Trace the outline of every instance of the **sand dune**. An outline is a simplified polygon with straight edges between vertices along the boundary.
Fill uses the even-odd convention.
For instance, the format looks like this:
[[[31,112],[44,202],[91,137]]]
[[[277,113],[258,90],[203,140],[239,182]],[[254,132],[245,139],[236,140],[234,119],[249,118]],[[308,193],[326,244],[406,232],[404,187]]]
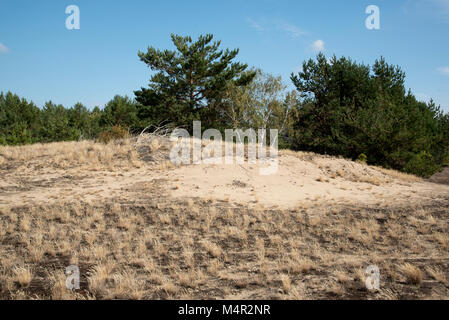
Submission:
[[[88,142],[41,145],[16,148],[4,148],[2,154],[3,162],[2,179],[0,183],[0,203],[11,205],[36,201],[44,201],[77,199],[90,200],[129,196],[133,198],[133,186],[148,183],[158,179],[166,179],[167,183],[162,186],[160,191],[173,198],[195,197],[200,198],[213,198],[251,206],[257,204],[269,207],[293,208],[300,204],[318,203],[333,205],[341,204],[386,205],[393,206],[430,201],[449,194],[449,186],[425,181],[417,177],[359,163],[344,159],[301,152],[281,151],[278,158],[278,171],[272,175],[260,175],[259,169],[268,166],[259,160],[254,165],[245,160],[242,164],[207,164],[203,163],[175,166],[168,161],[170,142],[160,140],[154,153],[145,149],[139,155],[131,142],[116,146],[103,146]],[[20,154],[15,157],[11,150]],[[125,150],[126,154],[115,155]]]
[[[67,299],[161,299],[174,298],[197,299],[404,299],[447,298],[449,273],[449,185],[439,184],[412,176],[339,158],[300,152],[280,151],[278,169],[274,175],[262,176],[258,172],[267,162],[232,164],[203,164],[174,165],[168,160],[172,144],[166,139],[147,138],[115,141],[106,145],[88,141],[14,147],[0,147],[0,298]],[[81,278],[80,290],[70,291],[65,288],[65,268],[69,265],[79,266]],[[379,267],[382,279],[380,289],[372,291],[366,289],[366,268],[373,264]]]

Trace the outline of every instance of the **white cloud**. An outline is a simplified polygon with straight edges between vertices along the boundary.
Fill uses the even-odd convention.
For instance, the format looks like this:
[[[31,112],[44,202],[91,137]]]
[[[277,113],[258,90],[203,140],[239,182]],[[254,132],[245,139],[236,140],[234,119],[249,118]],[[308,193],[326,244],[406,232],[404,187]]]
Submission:
[[[0,53],[8,53],[9,51],[9,50],[5,45],[0,42]]]
[[[432,2],[436,4],[439,7],[444,10],[449,11],[449,0],[432,0]]]
[[[259,32],[275,31],[284,33],[291,37],[291,38],[296,39],[307,33],[299,27],[293,24],[286,21],[277,19],[275,20],[261,20],[257,21],[248,17],[246,20],[249,23],[250,27],[254,29]]]
[[[279,21],[277,24],[278,28],[287,33],[290,37],[295,38],[295,39],[300,37],[306,33],[306,32],[297,26],[284,21]]]
[[[449,22],[449,0],[432,0],[435,5],[436,8],[435,9],[436,14],[439,15],[440,19],[445,22]]]
[[[421,16],[433,17],[438,19],[440,21],[445,23],[449,22],[449,0],[408,0],[402,7],[404,14],[415,14]]]
[[[316,42],[315,40],[311,46],[311,49],[315,52],[325,51],[325,44],[323,40],[316,40]]]
[[[246,20],[250,25],[252,28],[258,31],[265,31],[266,29],[266,27],[261,23],[257,22],[250,18],[247,18]]]
[[[442,67],[438,68],[438,70],[441,74],[449,76],[449,67]]]

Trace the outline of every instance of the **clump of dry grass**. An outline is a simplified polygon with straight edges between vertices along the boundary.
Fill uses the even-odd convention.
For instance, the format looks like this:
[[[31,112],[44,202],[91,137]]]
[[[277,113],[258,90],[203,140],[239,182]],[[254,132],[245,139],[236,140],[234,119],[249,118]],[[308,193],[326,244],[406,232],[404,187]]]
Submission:
[[[306,274],[310,272],[311,270],[316,269],[316,265],[314,263],[311,259],[306,257],[303,257],[296,260],[292,260],[290,263],[290,268],[291,272],[296,273],[301,273]]]
[[[179,288],[176,284],[171,281],[167,281],[163,283],[161,287],[162,290],[169,295],[175,295],[179,292]]]
[[[217,259],[213,259],[209,264],[207,268],[208,273],[214,276],[215,274],[216,276],[222,267],[222,263]]]
[[[238,279],[234,279],[234,284],[236,288],[240,289],[244,289],[248,287],[249,283],[249,279],[243,278],[236,278]]]
[[[446,276],[445,275],[444,271],[440,268],[432,266],[427,266],[426,269],[427,273],[432,276],[432,278],[439,282],[443,284],[447,284]]]
[[[81,297],[76,295],[76,293],[72,292],[71,291],[67,289],[66,282],[67,278],[63,271],[53,271],[49,276],[49,280],[51,284],[51,299],[54,300],[70,300],[75,299],[79,297],[82,298],[82,295]]]
[[[17,281],[21,287],[25,287],[29,285],[30,284],[33,277],[32,271],[31,271],[29,267],[14,267],[13,271],[15,275]]]
[[[348,275],[346,271],[342,270],[336,270],[334,273],[334,274],[337,279],[339,283],[346,284],[352,280],[352,278]]]
[[[340,297],[344,295],[345,291],[343,287],[338,283],[335,282],[331,284],[333,285],[328,286],[327,292],[331,294],[332,295]]]
[[[403,274],[406,278],[406,280],[408,283],[417,285],[421,283],[423,279],[423,275],[421,270],[417,267],[409,263],[406,263],[400,266],[399,265],[399,269]]]
[[[383,184],[388,182],[388,180],[383,179],[385,180],[378,178],[380,177],[373,176],[371,177],[361,177],[357,179],[357,182],[359,182],[371,184],[377,186],[379,186]]]
[[[398,300],[398,295],[391,290],[392,289],[380,289],[380,298],[384,300]]]
[[[144,280],[138,278],[137,273],[133,270],[125,269],[113,275],[114,284],[113,288],[109,294],[113,297],[110,298],[127,299],[140,300],[144,298],[145,292],[145,284]]]
[[[291,289],[291,281],[288,275],[282,274],[280,277],[280,279],[282,283],[282,287],[285,293],[289,293]]]
[[[209,241],[206,240],[201,243],[206,251],[215,258],[219,257],[221,253],[221,248],[215,244]]]
[[[449,235],[447,234],[438,233],[434,235],[434,239],[440,244],[443,250],[447,250],[449,247]]]

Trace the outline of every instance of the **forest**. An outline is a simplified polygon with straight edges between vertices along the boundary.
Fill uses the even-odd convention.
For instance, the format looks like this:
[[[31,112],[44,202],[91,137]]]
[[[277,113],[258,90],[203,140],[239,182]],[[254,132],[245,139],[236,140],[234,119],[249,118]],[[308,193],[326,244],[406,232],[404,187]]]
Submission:
[[[16,145],[89,139],[106,143],[112,139],[122,138],[163,125],[192,129],[192,120],[202,120],[202,130],[213,128],[221,130],[255,128],[279,129],[279,147],[344,157],[421,176],[429,176],[449,164],[449,115],[433,102],[420,102],[405,86],[405,73],[399,66],[389,65],[382,56],[371,65],[360,64],[349,57],[327,57],[320,52],[315,58],[303,62],[301,71],[291,74],[290,80],[296,90],[289,90],[282,78],[236,61],[239,49],[220,49],[221,43],[210,34],[200,36],[195,40],[190,37],[172,34],[173,50],[150,47],[138,53],[138,57],[151,71],[149,85],[136,90],[133,97],[116,95],[103,107],[88,108],[81,103],[70,106],[57,105],[50,101],[39,107],[11,92],[0,92],[0,145]]]

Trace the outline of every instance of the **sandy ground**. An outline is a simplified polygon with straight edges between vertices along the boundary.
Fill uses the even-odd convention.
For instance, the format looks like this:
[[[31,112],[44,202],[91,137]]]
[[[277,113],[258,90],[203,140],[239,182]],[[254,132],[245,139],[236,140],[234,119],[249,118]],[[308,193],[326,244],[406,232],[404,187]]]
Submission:
[[[343,159],[301,152],[283,151],[279,153],[278,172],[265,176],[259,174],[265,163],[173,165],[169,160],[170,143],[163,139],[155,141],[120,140],[106,145],[87,141],[0,148],[0,299],[331,299],[449,299],[449,185],[437,183],[401,173]],[[81,290],[66,291],[64,269],[74,263],[81,268]],[[365,268],[372,263],[380,267],[382,276],[380,291],[367,291]],[[434,178],[443,183],[444,172]]]
[[[250,165],[246,163],[242,165],[194,165],[177,169],[172,172],[179,188],[172,188],[171,195],[175,197],[213,197],[220,200],[229,199],[238,203],[252,204],[257,203],[270,207],[291,208],[303,203],[317,203],[333,205],[343,204],[386,205],[384,204],[402,205],[411,201],[423,202],[442,197],[449,194],[449,186],[435,184],[404,176],[403,178],[390,176],[376,168],[342,159],[329,158],[315,155],[315,156],[280,152],[278,171],[274,175],[264,176],[259,174],[259,168],[264,165]]]
[[[42,165],[42,159],[31,159],[27,162],[6,164],[7,170],[1,170],[0,191],[0,204],[7,205],[27,204],[76,199],[86,201],[127,198],[139,201],[133,193],[143,191],[137,187],[160,180],[164,180],[161,191],[171,197],[181,199],[188,197],[205,198],[230,201],[239,204],[253,206],[257,204],[269,207],[276,207],[284,209],[293,208],[301,204],[316,203],[334,205],[342,204],[385,205],[404,205],[413,202],[421,204],[449,196],[449,185],[435,183],[407,175],[343,159],[290,151],[280,151],[277,173],[270,175],[260,175],[260,169],[268,166],[259,160],[256,164],[250,164],[246,161],[242,164],[195,164],[172,167],[169,162],[165,167],[160,168],[160,163],[145,164],[123,170],[116,169],[104,171],[102,168],[85,170],[77,166],[60,168]],[[167,153],[161,157],[167,159]]]

